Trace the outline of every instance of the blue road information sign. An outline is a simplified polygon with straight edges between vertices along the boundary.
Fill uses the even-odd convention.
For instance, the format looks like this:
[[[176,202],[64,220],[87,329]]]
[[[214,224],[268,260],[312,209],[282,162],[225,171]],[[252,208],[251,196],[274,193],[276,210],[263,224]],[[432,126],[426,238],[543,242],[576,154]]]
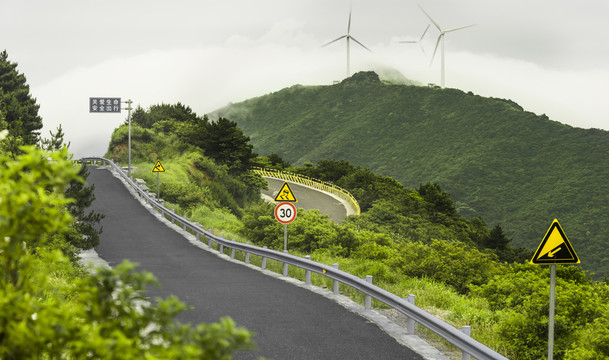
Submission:
[[[89,97],[89,107],[90,113],[121,113],[121,98],[107,97]]]

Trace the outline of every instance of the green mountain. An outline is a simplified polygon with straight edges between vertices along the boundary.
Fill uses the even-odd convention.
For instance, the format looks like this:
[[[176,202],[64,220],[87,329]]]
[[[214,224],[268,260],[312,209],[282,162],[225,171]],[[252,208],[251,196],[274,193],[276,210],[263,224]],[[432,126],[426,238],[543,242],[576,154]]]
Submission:
[[[460,213],[468,217],[481,216],[490,226],[500,224],[515,245],[535,250],[554,219],[558,219],[586,269],[592,270],[598,277],[609,275],[609,246],[605,245],[609,232],[609,131],[574,128],[524,110],[521,106],[510,100],[483,97],[457,90],[393,84],[383,81],[373,72],[362,72],[331,86],[295,86],[218,109],[211,117],[222,116],[236,122],[251,139],[255,151],[262,155],[274,153],[297,165],[327,159],[343,159],[383,175],[391,176],[406,186],[415,187],[428,182],[437,182],[452,195]]]

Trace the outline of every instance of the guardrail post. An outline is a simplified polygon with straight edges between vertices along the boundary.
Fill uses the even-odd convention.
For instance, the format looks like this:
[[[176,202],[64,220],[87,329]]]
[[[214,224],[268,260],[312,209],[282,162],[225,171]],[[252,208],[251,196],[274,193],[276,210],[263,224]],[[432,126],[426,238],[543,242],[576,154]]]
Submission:
[[[171,219],[172,217],[172,224],[175,224],[175,219],[172,215]],[[175,213],[175,209],[170,209],[170,210],[174,215]]]
[[[210,237],[208,237],[208,247],[211,248],[212,248],[213,242],[212,238]],[[208,230],[211,235],[212,233],[212,229],[210,229]]]
[[[339,282],[337,280],[333,280],[333,293],[335,294],[339,294]],[[339,267],[339,264],[337,263],[335,263],[331,266],[336,269],[340,268]]]
[[[219,250],[220,254],[223,254],[224,252],[224,246],[221,242],[219,245]],[[223,236],[221,235],[218,236],[222,239],[223,239]]]
[[[464,334],[471,337],[471,326],[463,326],[461,330]],[[470,360],[470,354],[469,354],[464,351],[462,351],[462,360]]]
[[[235,259],[235,254],[236,250],[233,246],[233,248],[231,248],[231,259],[235,260],[233,259]],[[233,239],[232,242],[235,242],[235,239]]]
[[[416,331],[415,322],[413,318],[407,317],[407,332],[412,335],[415,335]],[[410,304],[415,305],[415,295],[410,294],[406,299]]]
[[[267,261],[266,257],[263,256],[262,258],[261,269],[264,270],[266,269],[266,259]],[[263,246],[264,249],[268,249],[268,247],[267,246]]]
[[[250,263],[250,253],[246,251],[245,254],[245,263],[248,264]],[[248,246],[250,243],[251,242],[247,242]]]
[[[365,295],[365,308],[366,310],[370,310],[371,308],[371,296],[369,295]],[[369,275],[367,275],[366,278],[366,282],[372,284],[373,278],[373,276]]]
[[[288,264],[289,263],[285,262],[283,264],[283,276],[288,276]],[[288,250],[286,250],[282,251],[286,254],[288,253]]]
[[[311,271],[307,269],[305,272],[305,282],[307,285],[311,285]],[[306,255],[305,257],[307,260],[311,260],[311,259],[310,255]]]

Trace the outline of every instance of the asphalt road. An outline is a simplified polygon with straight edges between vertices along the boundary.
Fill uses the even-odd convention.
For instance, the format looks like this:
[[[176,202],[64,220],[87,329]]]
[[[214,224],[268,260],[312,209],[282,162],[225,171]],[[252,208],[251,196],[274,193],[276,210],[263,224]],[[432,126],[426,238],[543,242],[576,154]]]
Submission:
[[[194,308],[181,314],[178,320],[195,324],[215,321],[224,316],[230,316],[238,325],[256,333],[255,340],[258,349],[236,353],[236,359],[256,359],[261,356],[267,359],[384,359],[419,360],[423,358],[381,330],[377,325],[350,311],[335,302],[309,290],[288,283],[242,265],[230,262],[191,244],[181,235],[157,219],[129,193],[122,183],[107,170],[91,166],[88,182],[95,184],[96,200],[92,206],[94,210],[105,215],[100,243],[95,251],[113,267],[126,259],[140,264],[139,269],[150,271],[157,277],[162,287],[150,290],[151,298],[173,294]]]
[[[347,215],[347,210],[341,201],[328,194],[299,184],[290,182],[289,185],[294,195],[298,201],[294,204],[298,208],[302,208],[307,210],[312,209],[317,209],[328,215],[330,219],[336,222],[339,222],[345,219]],[[272,178],[265,178],[268,183],[268,190],[262,191],[262,193],[274,199],[277,193],[286,181]]]

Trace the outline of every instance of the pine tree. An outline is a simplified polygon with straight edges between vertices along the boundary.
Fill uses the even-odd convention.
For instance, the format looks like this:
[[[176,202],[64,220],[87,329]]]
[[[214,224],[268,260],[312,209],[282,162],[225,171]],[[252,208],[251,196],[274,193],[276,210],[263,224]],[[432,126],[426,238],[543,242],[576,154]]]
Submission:
[[[34,145],[38,143],[41,129],[42,129],[42,119],[38,114],[39,106],[36,102],[36,99],[31,96],[29,86],[26,81],[26,77],[17,71],[17,63],[13,63],[9,61],[7,52],[5,50],[0,53],[0,111],[3,115],[4,119],[0,121],[0,130],[8,129],[9,133],[8,137],[4,140],[2,149],[13,156],[19,153],[19,147],[22,145]]]
[[[72,226],[73,231],[66,233],[66,240],[72,245],[80,249],[89,249],[99,245],[99,235],[104,230],[100,227],[98,231],[96,227],[105,215],[87,210],[95,199],[94,190],[94,185],[86,186],[86,184],[76,180],[72,180],[68,185],[64,195],[74,201],[66,206],[68,210],[75,220]],[[89,172],[86,165],[83,163],[78,174],[82,179],[87,179]]]
[[[50,139],[42,138],[40,141],[40,147],[45,150],[50,152],[54,151],[61,150],[64,146],[69,148],[70,143],[64,145],[64,137],[65,135],[60,124],[57,129],[56,133],[49,131],[51,137]]]
[[[95,199],[94,192],[94,185],[86,186],[86,184],[77,180],[73,180],[68,183],[65,192],[65,197],[74,200],[67,205],[67,209],[75,220],[70,229],[65,235],[68,243],[79,249],[89,249],[99,244],[99,235],[102,231],[102,229],[97,230],[96,227],[105,215],[87,210]],[[64,133],[60,124],[55,133],[50,131],[50,139],[44,138],[40,140],[40,144],[41,148],[47,151],[52,152],[68,148],[70,144],[64,144]],[[78,174],[80,178],[86,180],[89,174],[86,164],[82,164]]]

